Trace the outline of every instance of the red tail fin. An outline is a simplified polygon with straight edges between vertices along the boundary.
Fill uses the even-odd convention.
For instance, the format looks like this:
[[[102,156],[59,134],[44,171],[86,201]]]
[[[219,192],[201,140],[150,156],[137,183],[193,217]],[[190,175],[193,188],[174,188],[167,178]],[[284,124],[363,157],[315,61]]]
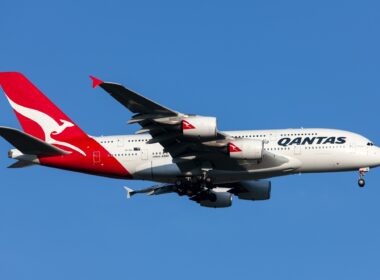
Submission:
[[[45,96],[24,76],[20,73],[14,72],[0,72],[0,83],[25,132],[52,145],[57,146],[70,153],[63,155],[43,157],[39,157],[40,164],[70,170],[99,175],[121,178],[130,178],[131,176],[127,170],[103,147],[96,141],[85,133]]]
[[[89,137],[56,106],[25,77],[21,73],[13,72],[0,72],[0,84],[4,90],[9,101],[19,121],[25,132],[31,135],[49,143],[59,145],[76,151],[84,155],[84,151],[66,141],[72,142],[78,139]]]
[[[0,83],[11,105],[14,110],[19,121],[25,132],[47,142],[52,139],[61,140],[86,136],[86,134],[76,125],[36,87],[23,75],[21,73],[13,72],[0,72]]]

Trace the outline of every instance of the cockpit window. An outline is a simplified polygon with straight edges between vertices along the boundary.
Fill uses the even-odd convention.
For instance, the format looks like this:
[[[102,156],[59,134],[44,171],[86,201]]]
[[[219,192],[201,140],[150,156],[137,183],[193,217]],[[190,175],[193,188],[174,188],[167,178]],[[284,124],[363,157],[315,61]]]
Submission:
[[[368,141],[367,146],[374,146],[374,143],[370,142],[369,143]]]

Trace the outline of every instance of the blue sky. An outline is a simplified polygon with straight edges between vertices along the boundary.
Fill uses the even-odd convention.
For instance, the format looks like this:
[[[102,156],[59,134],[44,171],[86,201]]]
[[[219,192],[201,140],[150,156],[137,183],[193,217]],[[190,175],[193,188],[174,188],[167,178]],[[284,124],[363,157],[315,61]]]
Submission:
[[[171,108],[184,112],[218,116],[220,128],[226,130],[301,127],[317,127],[340,128],[360,133],[379,144],[380,60],[379,1],[238,1],[160,1],[97,1],[2,1],[0,20],[0,71],[21,71],[87,132],[92,135],[126,134],[134,132],[138,127],[125,125],[131,114],[100,90],[92,90],[88,75],[94,75],[106,80],[119,82]],[[215,279],[348,279],[377,279],[380,272],[380,227],[379,222],[380,170],[374,170],[367,175],[367,188],[357,188],[357,173],[300,175],[274,179],[271,201],[255,203],[235,200],[232,208],[219,210],[207,209],[173,195],[151,198],[141,196],[127,202],[122,186],[145,187],[147,182],[112,180],[39,167],[16,170],[5,169],[12,161],[5,156],[10,144],[0,140],[0,279],[200,279],[208,277]],[[0,100],[0,124],[13,127],[20,127],[2,94]]]

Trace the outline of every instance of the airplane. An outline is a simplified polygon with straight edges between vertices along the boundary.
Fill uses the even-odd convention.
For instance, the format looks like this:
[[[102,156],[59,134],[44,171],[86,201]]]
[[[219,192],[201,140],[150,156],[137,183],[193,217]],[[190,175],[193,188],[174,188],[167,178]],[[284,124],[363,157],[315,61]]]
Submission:
[[[373,142],[358,134],[342,130],[328,129],[291,129],[232,131],[219,131],[216,117],[180,113],[161,105],[117,83],[105,82],[90,75],[93,88],[101,88],[133,114],[128,124],[140,124],[141,128],[135,135],[123,135],[94,137],[87,134],[82,130],[21,73],[15,72],[0,72],[0,84],[24,131],[0,125],[0,135],[16,148],[8,151],[8,157],[16,160],[9,168],[19,168],[35,165],[39,165],[112,178],[131,180],[143,180],[156,182],[152,187],[136,190],[125,187],[128,198],[138,194],[159,195],[174,193],[186,197],[204,207],[223,208],[231,206],[233,197],[245,200],[257,201],[271,199],[271,183],[270,178],[294,174],[330,172],[357,171],[359,176],[358,183],[361,188],[365,186],[364,176],[370,169],[380,165],[380,150]]]

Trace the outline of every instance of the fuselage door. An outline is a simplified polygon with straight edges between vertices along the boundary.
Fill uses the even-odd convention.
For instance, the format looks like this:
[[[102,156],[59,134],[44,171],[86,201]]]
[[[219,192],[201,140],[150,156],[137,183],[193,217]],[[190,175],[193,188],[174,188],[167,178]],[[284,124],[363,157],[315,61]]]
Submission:
[[[148,160],[148,151],[145,149],[141,149],[141,159],[144,160]]]
[[[301,145],[295,145],[294,148],[294,155],[301,155]]]
[[[93,163],[96,164],[100,163],[101,161],[100,151],[94,151],[93,154]]]
[[[350,145],[350,153],[355,154],[356,152],[357,147],[356,143],[351,142]]]
[[[269,140],[270,142],[274,142],[277,140],[277,136],[276,133],[272,132],[273,133],[269,133],[268,141]]]
[[[118,138],[117,141],[117,146],[120,147],[124,147],[124,139],[122,138]]]

